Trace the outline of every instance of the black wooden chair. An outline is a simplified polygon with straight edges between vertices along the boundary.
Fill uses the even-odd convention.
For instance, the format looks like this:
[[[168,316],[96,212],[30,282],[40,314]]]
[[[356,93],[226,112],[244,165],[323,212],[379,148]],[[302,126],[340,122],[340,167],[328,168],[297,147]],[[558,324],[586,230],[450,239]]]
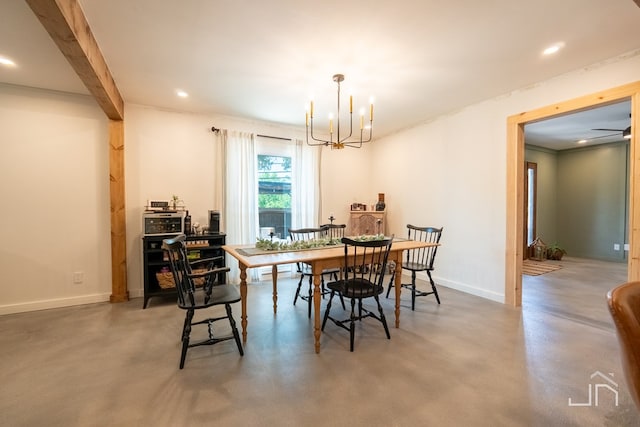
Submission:
[[[229,267],[215,268],[216,257],[189,262],[187,255],[186,236],[182,234],[172,238],[163,240],[162,248],[167,252],[177,291],[179,308],[186,310],[182,334],[182,347],[180,363],[180,370],[184,367],[187,351],[191,347],[206,345],[211,345],[224,341],[234,339],[241,356],[244,354],[240,338],[232,312],[231,305],[240,301],[241,297],[238,290],[235,286],[227,284],[221,284],[221,278],[229,271]],[[225,307],[226,315],[217,315],[193,322],[195,311],[208,309],[221,305]],[[190,337],[192,326],[201,325],[207,325],[209,338],[198,342],[190,343]],[[219,336],[214,336],[213,323],[224,319],[228,319],[231,329],[231,335]],[[205,267],[200,269],[195,267]]]
[[[411,308],[415,311],[415,301],[416,297],[434,294],[438,304],[440,304],[440,299],[434,282],[431,273],[434,268],[434,263],[437,252],[439,242],[441,238],[443,228],[427,227],[420,227],[409,224],[407,226],[409,240],[420,241],[437,244],[434,246],[414,249],[405,251],[402,268],[411,271],[411,284],[402,284],[403,287],[411,290]],[[431,287],[431,291],[421,291],[416,288],[416,272],[423,271],[427,272]],[[395,272],[395,268],[387,290],[386,297],[388,298],[392,287],[394,286]]]
[[[325,229],[325,236],[330,239],[341,239],[345,236],[346,224],[324,224],[319,227]]]
[[[324,224],[319,226],[325,230],[324,236],[329,239],[333,241],[340,241],[345,236],[346,224]],[[340,268],[324,269],[322,275],[323,281],[325,276],[328,276],[335,281],[339,280],[338,279],[338,274],[340,271]],[[342,302],[343,308],[346,308],[343,301]]]
[[[336,325],[350,332],[350,351],[354,351],[355,322],[371,316],[381,322],[384,328],[387,338],[390,339],[389,329],[378,297],[384,290],[384,277],[387,265],[387,261],[393,237],[382,240],[358,241],[347,238],[343,238],[345,258],[344,264],[345,268],[341,270],[340,280],[327,283],[327,287],[330,291],[330,296],[323,319],[322,330],[324,330],[327,320],[331,320]],[[336,293],[340,296],[351,299],[351,309],[350,316],[345,319],[338,319],[330,315],[333,298]],[[363,300],[371,298],[376,302],[378,314],[363,307]],[[358,306],[356,313],[356,301]]]
[[[307,302],[308,306],[308,317],[311,318],[313,295],[313,274],[311,266],[305,263],[296,263],[297,271],[301,275],[296,290],[293,302],[294,306],[299,298]],[[297,242],[322,241],[327,238],[327,229],[325,225],[320,227],[313,228],[289,229],[290,238],[292,242]],[[328,270],[322,272],[321,279],[321,297],[329,293],[325,288],[325,284],[324,275],[334,273]],[[309,287],[306,295],[301,292],[301,287],[305,278],[308,278]]]

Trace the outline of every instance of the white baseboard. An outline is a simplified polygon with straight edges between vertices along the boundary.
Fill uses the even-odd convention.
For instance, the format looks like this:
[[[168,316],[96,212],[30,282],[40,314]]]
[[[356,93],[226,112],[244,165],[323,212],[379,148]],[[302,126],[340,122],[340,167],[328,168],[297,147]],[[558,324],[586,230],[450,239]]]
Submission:
[[[487,299],[504,304],[504,294],[485,290],[464,284],[450,281],[443,279],[434,277],[434,280],[438,286],[439,285],[467,293]]]
[[[437,286],[442,286],[456,290],[504,304],[505,302],[505,297],[503,293],[499,293],[475,287],[467,284],[451,281],[434,275],[433,279]],[[426,273],[418,273],[417,278],[427,282],[428,284],[428,278]],[[403,272],[403,284],[411,281],[410,275]]]
[[[110,301],[110,293],[104,293],[65,298],[36,301],[16,304],[12,304],[0,306],[0,315],[19,313],[87,304],[93,303],[106,302]],[[434,276],[434,280],[436,284],[484,298],[504,304],[504,294],[489,291],[458,282],[454,282],[449,280]],[[143,289],[129,289],[129,298],[139,298],[143,297]],[[418,279],[428,282],[428,277],[419,273]],[[410,280],[410,275],[403,274],[403,284]]]
[[[109,302],[110,298],[110,293],[104,294],[96,294],[65,298],[36,301],[16,304],[12,304],[0,306],[0,315],[12,314],[42,310],[94,303],[105,302]]]
[[[129,289],[129,298],[142,298],[144,295],[144,290],[140,288],[141,289]]]

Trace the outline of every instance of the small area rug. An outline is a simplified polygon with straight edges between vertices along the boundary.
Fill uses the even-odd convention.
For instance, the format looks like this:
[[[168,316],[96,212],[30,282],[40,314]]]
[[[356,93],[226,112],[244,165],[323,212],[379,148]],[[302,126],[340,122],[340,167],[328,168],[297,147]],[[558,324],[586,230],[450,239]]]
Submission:
[[[523,267],[522,272],[526,275],[535,276],[543,274],[563,268],[558,264],[547,261],[536,261],[529,259],[523,261]]]

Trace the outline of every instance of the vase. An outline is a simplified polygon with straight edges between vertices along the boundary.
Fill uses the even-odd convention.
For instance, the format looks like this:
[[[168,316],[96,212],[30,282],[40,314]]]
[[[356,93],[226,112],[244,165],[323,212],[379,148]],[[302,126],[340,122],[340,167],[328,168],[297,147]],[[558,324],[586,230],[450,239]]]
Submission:
[[[386,206],[385,202],[384,201],[384,193],[378,193],[378,201],[375,206],[375,210],[378,211],[384,211]]]

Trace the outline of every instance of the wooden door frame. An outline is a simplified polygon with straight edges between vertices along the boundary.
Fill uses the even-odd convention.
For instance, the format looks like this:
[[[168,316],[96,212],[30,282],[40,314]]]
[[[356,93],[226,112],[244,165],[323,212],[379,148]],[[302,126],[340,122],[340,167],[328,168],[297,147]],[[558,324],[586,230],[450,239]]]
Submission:
[[[524,128],[526,124],[614,103],[626,99],[631,100],[631,129],[640,129],[640,81],[632,83],[588,95],[508,117],[507,122],[506,202],[506,227],[505,268],[505,304],[519,307],[522,303],[522,277],[524,210]],[[629,171],[630,176],[629,199],[629,228],[628,281],[640,280],[640,138],[635,130],[629,143],[630,150]],[[617,284],[612,283],[611,287]]]

